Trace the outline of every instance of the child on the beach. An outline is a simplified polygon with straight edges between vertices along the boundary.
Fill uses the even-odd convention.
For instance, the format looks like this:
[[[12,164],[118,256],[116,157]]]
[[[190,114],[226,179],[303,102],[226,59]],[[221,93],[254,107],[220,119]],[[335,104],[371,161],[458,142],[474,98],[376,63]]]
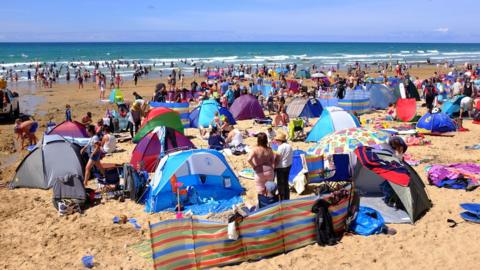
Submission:
[[[71,106],[68,104],[66,104],[65,113],[66,121],[72,121]]]
[[[386,120],[389,121],[394,121],[396,117],[396,107],[394,103],[390,103],[388,109],[387,108],[387,113]]]

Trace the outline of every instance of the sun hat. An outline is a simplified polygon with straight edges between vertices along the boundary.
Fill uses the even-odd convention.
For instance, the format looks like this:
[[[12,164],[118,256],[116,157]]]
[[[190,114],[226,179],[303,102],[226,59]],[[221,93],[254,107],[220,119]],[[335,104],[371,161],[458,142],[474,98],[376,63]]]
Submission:
[[[285,133],[281,132],[278,132],[275,137],[274,140],[278,141],[285,142],[287,141],[287,137]]]

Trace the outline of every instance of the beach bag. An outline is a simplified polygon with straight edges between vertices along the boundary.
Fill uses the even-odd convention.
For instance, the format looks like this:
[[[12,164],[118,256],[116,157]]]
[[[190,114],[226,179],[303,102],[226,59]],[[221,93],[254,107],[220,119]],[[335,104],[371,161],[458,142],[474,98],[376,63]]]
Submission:
[[[350,224],[350,229],[357,234],[361,235],[366,236],[383,233],[385,227],[385,223],[383,218],[379,212],[371,208],[361,206],[354,221]]]
[[[69,215],[75,213],[81,213],[81,208],[80,203],[78,200],[72,199],[62,199],[57,202],[57,209],[59,213],[61,216],[65,215]]]
[[[331,245],[335,245],[339,240],[334,231],[332,218],[328,209],[330,205],[328,202],[322,199],[318,199],[312,207],[312,212],[316,214],[314,220],[315,224],[316,236],[316,241],[318,245],[322,246]]]

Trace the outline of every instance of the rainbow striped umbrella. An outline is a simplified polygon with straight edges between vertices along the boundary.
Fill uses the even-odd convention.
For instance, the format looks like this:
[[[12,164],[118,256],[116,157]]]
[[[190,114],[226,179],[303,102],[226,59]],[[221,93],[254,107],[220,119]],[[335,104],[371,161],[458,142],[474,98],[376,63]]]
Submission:
[[[324,137],[313,147],[308,150],[307,154],[310,155],[319,156],[323,155],[325,157],[331,156],[335,154],[343,154],[352,152],[359,146],[374,146],[385,143],[390,135],[387,133],[382,131],[363,128],[357,127],[359,128],[350,128],[338,131]]]

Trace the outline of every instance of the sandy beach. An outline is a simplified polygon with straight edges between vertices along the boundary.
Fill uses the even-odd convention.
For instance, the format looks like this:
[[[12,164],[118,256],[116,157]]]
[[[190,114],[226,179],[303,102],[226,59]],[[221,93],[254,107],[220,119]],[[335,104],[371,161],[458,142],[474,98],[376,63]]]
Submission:
[[[51,190],[23,189],[9,190],[6,186],[13,176],[15,169],[26,153],[19,150],[14,141],[13,123],[1,122],[0,129],[2,136],[0,143],[0,248],[1,254],[0,265],[5,269],[82,269],[81,257],[88,254],[94,255],[96,264],[95,269],[152,269],[152,260],[144,258],[133,246],[145,240],[148,246],[148,223],[175,217],[170,213],[149,214],[144,212],[143,206],[128,200],[122,203],[113,199],[89,209],[83,213],[62,217],[53,207],[51,201]],[[348,235],[343,238],[340,244],[330,247],[311,245],[288,253],[257,261],[226,267],[226,269],[420,269],[478,269],[480,257],[480,233],[478,225],[464,222],[451,229],[446,220],[450,218],[460,222],[460,203],[480,202],[479,189],[471,192],[438,188],[427,184],[425,166],[432,163],[439,164],[462,162],[480,162],[480,150],[465,150],[465,146],[479,143],[480,125],[472,124],[472,120],[464,120],[464,126],[469,132],[457,132],[454,137],[430,137],[431,145],[410,147],[408,152],[418,159],[433,158],[427,163],[414,167],[427,185],[427,191],[433,203],[433,208],[414,225],[391,225],[397,232],[396,236],[380,235],[367,237]],[[106,110],[114,106],[98,101],[98,91],[91,82],[86,84],[84,89],[77,89],[77,83],[54,84],[53,88],[37,88],[32,82],[9,86],[23,95],[34,96],[25,110],[33,115],[41,125],[37,135],[43,133],[49,118],[58,123],[63,122],[65,104],[71,104],[74,119],[79,120],[88,111],[92,111],[94,121],[102,117]],[[140,80],[136,88],[130,80],[121,87],[126,99],[131,100],[134,91],[150,100],[155,86],[160,81],[166,82],[166,78],[152,77]],[[104,162],[119,163],[128,162],[134,146],[131,142],[119,143],[119,148],[126,151],[105,157]],[[137,230],[130,224],[112,224],[112,218],[121,214],[136,218],[143,229]],[[235,172],[249,167],[244,156],[230,156],[227,160]],[[254,202],[256,197],[254,181],[240,178],[242,186],[247,189],[245,201]],[[426,78],[438,69],[432,65],[409,70],[411,75]],[[185,134],[196,138],[191,141],[199,148],[208,146],[207,142],[199,138],[198,129],[187,129]],[[240,130],[254,129],[252,120],[239,121]],[[302,142],[293,142],[293,148],[305,150],[313,145]],[[380,113],[362,114],[362,118],[372,119]],[[250,146],[254,146],[255,138],[248,138],[244,141]],[[186,78],[185,85],[189,85],[193,78]],[[422,115],[426,108],[421,108]],[[294,198],[299,195],[292,193]]]

